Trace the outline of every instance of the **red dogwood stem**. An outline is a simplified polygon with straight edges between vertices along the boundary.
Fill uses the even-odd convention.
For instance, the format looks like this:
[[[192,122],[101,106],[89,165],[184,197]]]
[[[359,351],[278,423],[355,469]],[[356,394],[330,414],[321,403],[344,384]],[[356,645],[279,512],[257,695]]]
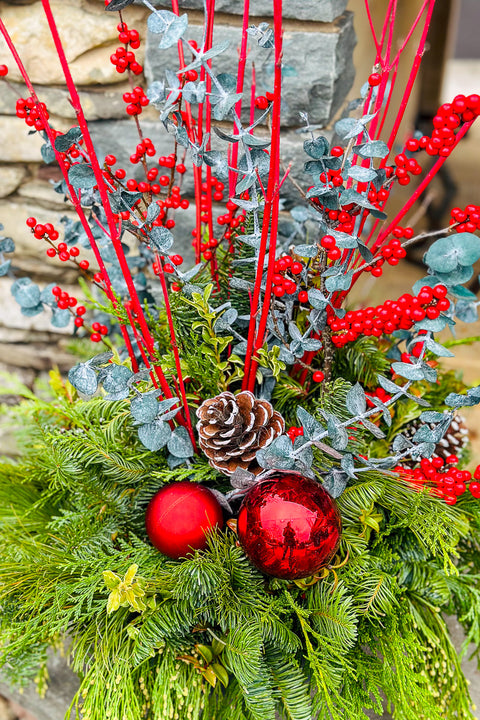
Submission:
[[[237,85],[236,89],[237,93],[243,93],[244,87],[244,83],[247,55],[249,12],[249,0],[244,0],[244,5],[242,29],[242,35],[237,73]],[[235,169],[229,170],[229,194],[230,198],[234,197],[237,179],[237,175],[234,170],[237,168],[239,143],[235,143],[232,148],[231,159],[231,167]],[[235,112],[238,118],[241,118],[242,106],[242,98],[240,98],[235,106]],[[233,134],[238,133],[239,128],[234,121]],[[254,106],[254,96],[252,99],[252,111]]]
[[[278,227],[279,197],[280,132],[282,62],[282,42],[283,38],[282,21],[282,0],[274,0],[274,25],[275,59],[274,84],[272,111],[270,165],[259,252],[251,310],[245,366],[245,374],[243,379],[242,388],[253,391],[258,363],[254,355],[263,345],[271,297],[272,279],[275,261],[276,239]],[[267,248],[268,243],[268,259],[266,285],[257,332],[254,331],[256,327],[264,265]]]

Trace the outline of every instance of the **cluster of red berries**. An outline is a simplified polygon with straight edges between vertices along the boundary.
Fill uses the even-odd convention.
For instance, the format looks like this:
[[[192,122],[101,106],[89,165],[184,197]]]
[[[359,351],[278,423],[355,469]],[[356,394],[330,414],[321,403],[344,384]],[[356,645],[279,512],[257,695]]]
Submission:
[[[474,94],[467,96],[461,94],[456,96],[451,103],[446,103],[440,106],[432,122],[434,129],[431,136],[423,136],[419,139],[412,138],[407,141],[405,149],[411,152],[424,149],[430,155],[448,156],[455,141],[455,131],[462,123],[471,121],[480,114],[480,95]]]
[[[458,207],[454,207],[451,211],[451,216],[450,225],[455,225],[454,231],[458,233],[463,232],[474,232],[478,229],[480,229],[480,206],[470,204],[466,206],[464,210]]]
[[[268,108],[269,104],[273,101],[274,97],[274,93],[267,92],[265,96],[257,96],[254,103],[256,108],[260,110],[264,110]]]
[[[446,298],[447,290],[445,286],[440,284],[433,287],[423,286],[416,297],[408,293],[401,296],[397,301],[387,300],[381,305],[347,312],[343,320],[333,316],[328,319],[328,323],[332,331],[332,342],[337,347],[342,347],[348,343],[355,341],[360,335],[366,335],[379,337],[383,334],[389,335],[399,329],[410,330],[415,322],[420,322],[426,318],[431,319],[437,318],[441,312],[448,310],[451,302]]]
[[[290,439],[294,442],[295,438],[299,436],[303,436],[304,432],[303,427],[291,426],[286,432],[286,433]]]
[[[118,23],[117,28],[119,33],[118,38],[124,45],[117,48],[114,54],[110,55],[110,61],[116,68],[117,72],[122,73],[128,70],[137,76],[143,72],[143,68],[136,60],[134,51],[140,47],[140,38],[137,30],[129,30],[126,23]],[[127,49],[130,45],[130,50]]]
[[[430,487],[430,492],[435,495],[444,499],[448,505],[454,505],[460,496],[464,494],[468,489],[475,499],[480,497],[480,465],[477,466],[473,475],[474,479],[472,482],[472,473],[467,470],[460,470],[458,466],[459,460],[456,455],[450,455],[444,460],[438,456],[430,459],[422,458],[419,468],[412,470],[399,465],[394,469],[400,476],[421,488],[426,485]]]
[[[396,167],[394,172],[399,184],[402,185],[407,185],[411,182],[410,174],[416,176],[422,174],[422,168],[415,158],[409,158],[403,153],[399,153],[394,159]]]
[[[275,297],[282,297],[286,294],[291,295],[295,294],[298,288],[297,284],[292,278],[287,276],[286,272],[291,276],[297,276],[303,271],[303,263],[293,260],[290,255],[285,255],[275,262],[274,267],[273,282],[272,291]],[[308,300],[308,293],[301,291],[306,294]]]
[[[132,92],[125,92],[122,97],[125,103],[127,103],[126,109],[126,113],[131,116],[136,116],[140,115],[144,107],[148,106],[149,102],[150,102],[144,91],[139,85],[133,88]]]
[[[377,387],[373,393],[366,393],[367,401],[367,407],[375,407],[375,403],[369,398],[376,397],[384,403],[391,399],[391,395],[386,392],[382,387]]]
[[[44,129],[44,123],[40,116],[40,112],[36,102],[32,97],[25,98],[27,99],[19,98],[16,102],[16,114],[18,118],[24,119],[27,126],[32,127],[39,131]],[[45,103],[41,102],[39,104],[47,120],[48,120],[49,116]]]
[[[77,261],[80,252],[77,246],[69,248],[66,243],[62,242],[55,245],[55,241],[59,239],[59,233],[51,223],[39,224],[33,216],[26,219],[26,225],[31,228],[35,238],[40,239],[44,239],[49,242],[49,246],[46,251],[47,256],[51,258],[58,256],[58,259],[63,262],[71,260],[82,270],[86,271],[89,267],[89,261],[85,260]]]
[[[337,246],[336,241],[334,237],[330,235],[324,235],[320,241],[321,247],[327,251],[327,258],[333,262],[341,258],[342,252]]]
[[[84,316],[86,312],[85,306],[79,305],[77,299],[73,296],[69,295],[69,293],[63,290],[58,286],[54,286],[51,291],[56,301],[57,307],[62,310],[69,309],[74,317],[74,325],[79,328],[84,326]],[[93,322],[91,326],[90,335],[90,340],[93,342],[100,342],[103,336],[108,334],[108,327],[97,322]]]
[[[398,264],[400,260],[406,256],[406,251],[402,246],[400,238],[411,239],[414,233],[412,228],[406,228],[404,229],[399,227],[394,229],[393,233],[394,237],[383,246],[380,251],[381,257],[389,264],[393,266]]]

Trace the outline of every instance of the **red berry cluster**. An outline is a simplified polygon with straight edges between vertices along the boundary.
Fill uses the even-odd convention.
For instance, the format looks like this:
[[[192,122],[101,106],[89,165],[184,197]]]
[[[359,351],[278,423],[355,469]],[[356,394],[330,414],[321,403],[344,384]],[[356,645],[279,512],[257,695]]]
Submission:
[[[298,287],[292,276],[297,276],[303,271],[303,263],[294,261],[290,255],[284,255],[278,260],[274,264],[273,284],[272,291],[275,297],[281,297],[285,295],[292,295],[296,293]]]
[[[26,221],[27,226],[31,228],[35,238],[40,239],[44,239],[50,244],[46,251],[46,255],[51,258],[58,256],[58,259],[63,262],[71,260],[82,270],[86,271],[89,267],[89,261],[85,260],[77,261],[80,252],[77,246],[69,248],[66,243],[62,242],[55,244],[59,237],[58,231],[54,228],[53,224],[49,223],[42,224],[38,223],[34,217],[29,217]]]
[[[114,54],[110,55],[110,61],[116,68],[117,72],[122,73],[128,70],[137,76],[143,72],[143,68],[136,60],[135,53],[131,51],[140,48],[140,41],[138,31],[134,29],[129,30],[126,23],[120,23],[117,26],[119,40],[124,45],[117,48]],[[130,50],[127,49],[130,45]]]
[[[40,116],[40,113],[36,101],[31,97],[25,98],[27,99],[19,98],[16,102],[16,114],[18,118],[24,119],[27,126],[32,127],[39,131],[44,129],[44,123]],[[45,103],[39,103],[39,104],[47,120],[48,120],[49,116]]]
[[[149,100],[144,91],[139,85],[133,88],[132,92],[125,92],[122,97],[126,104],[127,102],[126,113],[131,116],[137,116],[141,114],[144,107],[148,106]]]
[[[408,158],[405,153],[397,154],[394,159],[396,167],[394,173],[400,185],[408,185],[411,180],[410,174],[415,176],[422,174],[422,169],[421,167],[415,158]]]
[[[377,387],[373,393],[366,393],[367,401],[367,407],[375,407],[375,403],[369,398],[376,397],[384,403],[391,399],[391,395],[390,395],[381,387]]]
[[[430,487],[430,492],[435,495],[444,499],[447,504],[454,505],[460,496],[464,494],[468,489],[474,498],[480,498],[480,465],[476,467],[473,482],[471,472],[467,470],[459,470],[458,465],[459,461],[457,455],[451,455],[446,458],[446,463],[441,457],[434,457],[430,459],[422,458],[419,468],[412,470],[399,465],[394,469],[400,476],[416,485],[420,488],[426,485]]]
[[[467,205],[463,211],[458,207],[454,207],[451,211],[451,216],[450,225],[456,225],[453,229],[456,232],[474,232],[478,229],[480,229],[480,206],[474,205]]]
[[[302,427],[292,426],[286,431],[286,433],[290,439],[294,442],[295,438],[299,436],[303,436],[304,432]]]
[[[257,96],[254,103],[256,108],[261,110],[265,110],[274,99],[274,93],[267,92],[265,96]]]
[[[431,136],[423,136],[418,140],[413,138],[407,141],[405,149],[413,152],[423,149],[430,155],[448,156],[455,141],[455,130],[463,123],[471,121],[480,114],[480,95],[472,94],[468,96],[458,94],[451,103],[446,103],[440,106],[432,122],[434,129]]]
[[[336,241],[334,237],[330,235],[324,235],[320,241],[321,247],[327,251],[327,258],[333,262],[340,259],[342,254],[341,250],[337,246]]]
[[[397,301],[387,300],[381,305],[347,312],[343,320],[333,316],[328,319],[328,323],[332,331],[332,341],[336,347],[342,347],[348,343],[354,341],[361,335],[371,335],[379,337],[383,334],[390,334],[399,329],[410,330],[415,323],[426,319],[436,319],[442,311],[448,310],[450,303],[446,297],[447,291],[445,285],[437,285],[432,288],[427,286],[422,287],[418,295],[404,294]]]

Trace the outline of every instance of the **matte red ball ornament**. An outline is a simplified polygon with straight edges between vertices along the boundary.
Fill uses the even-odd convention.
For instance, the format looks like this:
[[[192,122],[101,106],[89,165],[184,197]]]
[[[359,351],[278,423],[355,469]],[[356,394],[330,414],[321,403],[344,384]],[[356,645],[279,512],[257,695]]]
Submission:
[[[199,484],[188,481],[182,481],[165,485],[154,496],[147,507],[145,521],[147,535],[154,546],[162,553],[173,559],[177,559],[192,553],[195,549],[205,549],[207,542],[207,534],[209,530],[215,527],[223,528],[223,514],[221,506],[212,492],[207,488]]]
[[[318,482],[293,472],[276,472],[253,487],[244,498],[239,512],[237,525],[239,541],[250,560],[261,572],[279,578],[294,580],[311,576],[328,564],[335,554],[341,538],[341,517],[334,501]]]

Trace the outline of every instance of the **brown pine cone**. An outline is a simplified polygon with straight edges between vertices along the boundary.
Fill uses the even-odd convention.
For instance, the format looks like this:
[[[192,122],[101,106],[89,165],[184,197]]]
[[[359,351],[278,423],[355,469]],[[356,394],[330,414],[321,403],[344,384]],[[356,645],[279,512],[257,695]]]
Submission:
[[[226,475],[232,475],[238,467],[258,475],[262,469],[258,464],[255,457],[258,450],[271,444],[275,437],[284,433],[285,423],[281,415],[273,409],[272,405],[267,400],[258,400],[249,390],[236,394],[226,391],[219,395],[203,402],[196,412],[199,421],[197,425],[200,445],[213,467]]]

